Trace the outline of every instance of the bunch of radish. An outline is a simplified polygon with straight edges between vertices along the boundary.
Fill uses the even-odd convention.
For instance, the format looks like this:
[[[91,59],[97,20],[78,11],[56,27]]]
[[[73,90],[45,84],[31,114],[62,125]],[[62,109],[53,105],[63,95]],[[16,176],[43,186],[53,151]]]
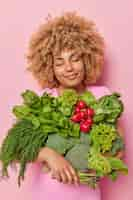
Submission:
[[[89,132],[90,129],[93,123],[94,110],[92,108],[88,107],[84,101],[81,100],[76,103],[73,116],[71,118],[72,121],[76,123],[80,123],[80,131],[84,132],[85,133]]]

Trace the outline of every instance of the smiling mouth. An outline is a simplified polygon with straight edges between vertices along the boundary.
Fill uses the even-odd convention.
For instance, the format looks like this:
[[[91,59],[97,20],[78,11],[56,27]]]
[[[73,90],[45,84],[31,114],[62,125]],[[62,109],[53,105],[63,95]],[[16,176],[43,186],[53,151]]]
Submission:
[[[74,74],[70,76],[64,76],[65,78],[70,79],[74,79],[77,75],[78,74]]]

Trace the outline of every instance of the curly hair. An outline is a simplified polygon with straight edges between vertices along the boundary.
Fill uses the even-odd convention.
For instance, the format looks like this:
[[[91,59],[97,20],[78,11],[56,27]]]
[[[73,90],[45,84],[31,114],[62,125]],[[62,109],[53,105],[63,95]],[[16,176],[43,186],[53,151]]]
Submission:
[[[88,20],[81,16],[78,16],[76,12],[65,12],[62,16],[58,17],[50,18],[43,24],[41,24],[39,28],[36,32],[32,34],[29,43],[28,50],[26,56],[28,65],[27,70],[31,72],[37,81],[38,81],[41,88],[49,87],[50,88],[57,87],[59,84],[54,74],[53,67],[53,56],[60,53],[64,49],[73,49],[77,50],[81,52],[83,56],[83,60],[85,68],[85,73],[84,84],[86,85],[95,83],[101,74],[103,64],[104,60],[104,42],[103,38],[99,33],[96,28],[94,22]]]

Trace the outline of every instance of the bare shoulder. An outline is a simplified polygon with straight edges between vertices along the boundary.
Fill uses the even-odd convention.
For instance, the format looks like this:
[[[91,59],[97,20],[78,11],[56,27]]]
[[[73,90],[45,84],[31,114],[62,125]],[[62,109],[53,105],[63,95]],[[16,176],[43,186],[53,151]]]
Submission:
[[[87,86],[87,90],[89,90],[98,98],[104,95],[110,95],[111,93],[111,89],[109,87],[102,85],[94,85],[92,86]]]

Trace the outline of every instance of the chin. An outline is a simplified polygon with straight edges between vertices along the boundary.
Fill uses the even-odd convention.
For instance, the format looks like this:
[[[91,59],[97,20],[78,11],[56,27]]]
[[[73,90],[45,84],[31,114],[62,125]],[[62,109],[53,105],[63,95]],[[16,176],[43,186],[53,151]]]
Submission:
[[[71,81],[64,83],[65,88],[66,87],[70,87],[74,88],[81,84],[81,80],[80,82],[78,81]]]

